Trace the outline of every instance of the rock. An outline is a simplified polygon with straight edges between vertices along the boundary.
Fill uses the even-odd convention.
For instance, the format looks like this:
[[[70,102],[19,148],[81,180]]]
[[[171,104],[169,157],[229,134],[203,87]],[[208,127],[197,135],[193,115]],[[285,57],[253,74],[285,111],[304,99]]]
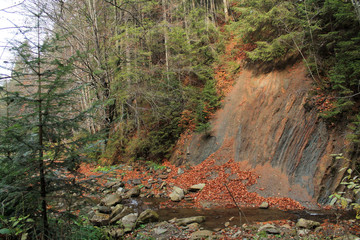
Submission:
[[[271,224],[266,224],[262,226],[258,229],[258,232],[264,231],[269,234],[280,234],[280,230],[278,228]]]
[[[113,218],[121,212],[124,208],[124,206],[122,204],[118,204],[110,209],[113,211],[111,211],[110,218],[111,219]]]
[[[163,181],[160,186],[159,188],[162,189],[166,187],[167,183],[164,181]]]
[[[192,223],[196,222],[197,223],[201,223],[205,221],[205,216],[193,216],[193,217],[177,219],[175,221],[176,224],[180,226],[184,226],[189,224]]]
[[[350,234],[347,234],[343,236],[336,238],[334,239],[337,240],[360,240],[360,238],[356,236],[349,233]]]
[[[103,186],[106,188],[111,188],[118,183],[114,181],[109,181]]]
[[[205,186],[205,183],[199,183],[201,184],[196,184],[191,186],[188,190],[191,192],[194,192],[202,190]]]
[[[143,224],[151,222],[155,222],[159,220],[159,214],[154,211],[150,209],[147,209],[141,213],[138,218],[136,222],[136,226],[140,226],[138,225]]]
[[[95,213],[91,219],[90,220],[91,223],[96,226],[104,226],[109,224],[110,216],[110,215],[97,212],[95,212]]]
[[[125,216],[121,219],[122,224],[124,228],[124,231],[125,233],[130,232],[134,229],[138,214],[136,213],[133,213],[129,214]]]
[[[230,222],[225,222],[224,226],[227,227],[230,225]]]
[[[215,239],[214,232],[213,232],[209,230],[198,230],[200,231],[193,232],[190,237],[191,240],[195,240],[208,239]]]
[[[184,190],[180,188],[175,186],[173,189],[173,191],[169,196],[171,200],[177,202],[177,201],[181,201],[184,197]]]
[[[112,212],[111,208],[108,206],[98,206],[98,210],[100,213],[109,214]]]
[[[116,194],[121,195],[125,193],[125,188],[121,187],[120,186],[117,190],[116,188]]]
[[[163,179],[167,179],[168,177],[168,175],[162,174],[158,176],[160,177],[158,178]]]
[[[297,230],[297,232],[298,236],[303,237],[309,234],[310,230],[308,229],[301,229]]]
[[[133,179],[132,182],[134,185],[138,185],[142,184],[142,183],[141,179]]]
[[[114,239],[122,239],[122,237],[124,234],[124,230],[121,228],[115,228],[117,229],[112,229],[108,231],[108,234]]]
[[[166,228],[156,227],[158,228],[153,229],[153,231],[156,235],[160,235],[168,231]]]
[[[261,209],[268,209],[269,207],[269,206],[268,202],[262,202],[260,206],[258,207]]]
[[[121,202],[122,199],[120,195],[116,194],[110,194],[112,195],[108,195],[103,199],[101,200],[101,204],[107,206],[113,206]]]
[[[196,231],[199,230],[200,226],[199,223],[195,222],[193,223],[192,223],[188,225],[188,229],[192,231]]]
[[[140,188],[136,187],[135,187],[131,189],[126,193],[126,197],[137,197],[139,196],[141,192]]]
[[[121,187],[121,188],[125,187],[125,184],[122,182],[120,181],[118,182],[114,185],[111,187],[112,191],[116,191],[117,189]]]
[[[116,215],[112,215],[114,216],[110,219],[110,224],[113,224],[120,220],[125,216],[130,214],[134,212],[135,211],[131,208],[126,206],[121,210],[121,212]]]
[[[320,226],[320,223],[315,221],[303,219],[304,218],[300,218],[296,224],[296,226],[297,228],[310,229],[310,230]]]
[[[172,171],[171,168],[169,168],[165,171],[168,173],[172,173],[170,172]]]
[[[184,173],[184,170],[182,168],[178,168],[178,170],[177,174],[180,175]]]

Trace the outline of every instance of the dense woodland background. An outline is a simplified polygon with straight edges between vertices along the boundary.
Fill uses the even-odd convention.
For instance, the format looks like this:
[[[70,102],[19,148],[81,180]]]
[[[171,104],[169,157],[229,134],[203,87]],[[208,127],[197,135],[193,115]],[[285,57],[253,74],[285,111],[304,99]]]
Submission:
[[[21,218],[32,219],[25,224],[36,225],[35,234],[49,234],[60,221],[53,218],[57,214],[49,211],[49,199],[60,199],[59,190],[68,195],[85,191],[83,184],[73,182],[63,175],[69,174],[76,175],[79,164],[86,161],[94,161],[100,164],[114,164],[126,161],[141,161],[148,160],[158,162],[170,157],[174,146],[181,134],[187,131],[208,132],[210,128],[209,120],[213,112],[219,108],[226,91],[225,83],[230,79],[236,80],[236,73],[246,66],[260,73],[284,68],[298,61],[304,61],[314,86],[305,107],[311,109],[315,108],[330,128],[340,127],[349,131],[349,144],[343,148],[350,156],[357,156],[360,125],[359,101],[360,79],[360,5],[358,1],[328,0],[281,1],[277,0],[181,0],[142,1],[136,0],[74,0],[32,1],[24,1],[22,13],[28,17],[28,26],[18,28],[23,40],[11,42],[14,56],[11,76],[4,77],[5,83],[0,89],[0,193],[2,222]],[[230,43],[235,44],[231,54],[225,54],[225,49]],[[240,62],[235,60],[245,52],[247,56]],[[64,216],[65,223],[71,216]]]

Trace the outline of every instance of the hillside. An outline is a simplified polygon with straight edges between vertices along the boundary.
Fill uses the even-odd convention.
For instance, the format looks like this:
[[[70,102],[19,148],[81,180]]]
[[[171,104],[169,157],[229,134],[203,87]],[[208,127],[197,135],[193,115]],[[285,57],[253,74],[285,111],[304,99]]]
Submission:
[[[345,163],[334,159],[329,155],[341,150],[345,140],[343,135],[333,129],[328,129],[324,121],[320,119],[314,109],[307,111],[304,106],[311,86],[311,81],[307,76],[306,69],[299,63],[282,71],[274,71],[270,73],[254,75],[251,70],[244,70],[238,74],[236,82],[233,89],[224,100],[222,108],[217,111],[211,121],[212,127],[209,133],[194,134],[172,158],[175,162],[197,164],[209,158],[213,159],[220,164],[224,163],[232,159],[242,164],[244,169],[254,169],[260,176],[255,187],[264,189],[257,192],[264,196],[273,196],[290,197],[310,206],[317,201],[324,203],[329,201],[328,197],[337,187],[342,177],[338,170]]]

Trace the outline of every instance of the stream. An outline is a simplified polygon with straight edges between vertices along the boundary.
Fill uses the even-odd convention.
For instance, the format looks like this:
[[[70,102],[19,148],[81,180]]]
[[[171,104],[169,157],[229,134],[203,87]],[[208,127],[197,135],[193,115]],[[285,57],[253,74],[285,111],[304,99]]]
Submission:
[[[208,209],[186,208],[159,208],[161,202],[169,201],[168,199],[162,198],[132,198],[126,200],[123,204],[130,206],[139,213],[149,208],[155,210],[160,216],[160,221],[167,221],[174,218],[184,218],[194,216],[205,216],[206,218],[205,222],[201,224],[204,229],[213,230],[217,228],[223,228],[225,223],[229,222],[231,227],[235,225],[239,226],[245,223],[250,224],[257,222],[264,222],[278,220],[289,220],[296,221],[300,218],[322,222],[326,220],[332,222],[336,222],[338,218],[345,219],[355,219],[355,213],[347,211],[325,210],[302,210],[284,211],[274,208],[264,209],[245,207],[241,209],[241,219],[240,217],[238,208],[222,208],[220,207]]]

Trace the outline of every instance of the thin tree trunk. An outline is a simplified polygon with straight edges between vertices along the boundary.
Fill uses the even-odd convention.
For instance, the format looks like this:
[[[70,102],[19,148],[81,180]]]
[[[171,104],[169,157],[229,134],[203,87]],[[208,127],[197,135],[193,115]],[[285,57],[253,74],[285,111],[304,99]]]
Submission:
[[[224,8],[225,22],[228,22],[229,21],[228,6],[227,0],[223,0]]]
[[[47,213],[46,190],[45,170],[43,157],[44,153],[43,146],[43,129],[42,116],[43,118],[42,109],[42,87],[41,64],[41,57],[40,34],[40,4],[38,0],[37,5],[38,3],[37,27],[37,63],[38,97],[38,142],[39,154],[38,163],[39,167],[40,185],[41,207],[41,212],[43,223],[43,228],[44,240],[48,239],[49,228],[48,223]]]
[[[169,82],[169,59],[168,42],[168,33],[167,28],[168,26],[167,21],[166,4],[166,0],[162,0],[163,10],[164,28],[164,38],[165,54],[166,72],[167,81]]]

